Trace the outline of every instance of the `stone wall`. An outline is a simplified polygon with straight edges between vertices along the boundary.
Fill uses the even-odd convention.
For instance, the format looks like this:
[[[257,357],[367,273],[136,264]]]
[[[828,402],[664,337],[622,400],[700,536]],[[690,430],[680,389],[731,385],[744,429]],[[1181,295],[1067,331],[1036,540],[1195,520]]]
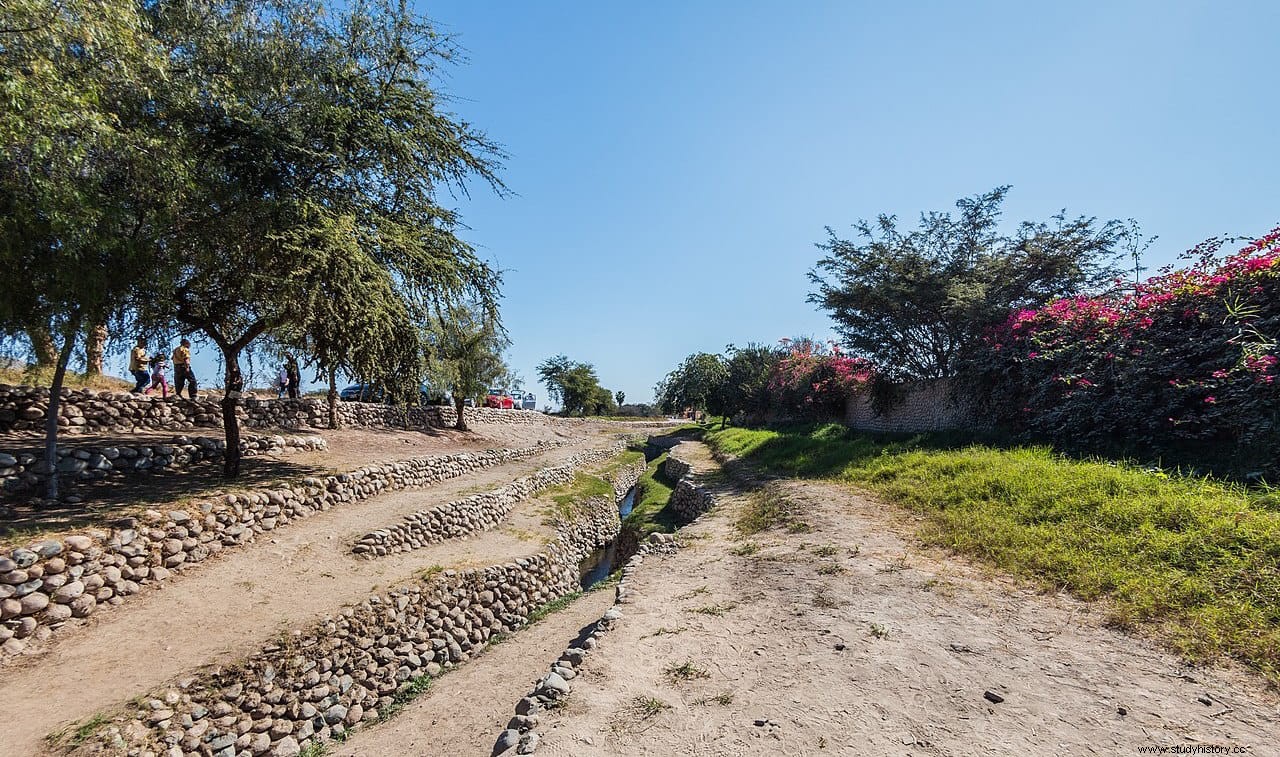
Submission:
[[[898,397],[883,414],[878,414],[867,393],[861,393],[850,399],[846,407],[845,424],[857,430],[884,433],[914,433],[988,427],[989,423],[975,412],[971,402],[958,392],[950,380],[940,379],[902,384],[897,387]]]
[[[596,498],[581,504],[576,521],[557,523],[557,536],[537,554],[501,565],[460,572],[448,570],[435,577],[416,580],[371,598],[268,646],[240,664],[194,676],[128,705],[126,714],[106,726],[76,753],[232,757],[243,754],[296,755],[314,743],[339,738],[359,723],[375,721],[390,710],[411,687],[465,661],[485,647],[495,635],[509,633],[526,624],[532,611],[579,589],[578,565],[591,551],[615,538],[620,526],[616,500]]]
[[[354,553],[374,557],[408,551],[457,537],[494,528],[504,520],[517,503],[546,489],[572,481],[580,468],[618,455],[625,447],[625,442],[619,442],[607,449],[583,451],[572,456],[566,464],[545,468],[492,491],[474,495],[409,515],[396,525],[374,531],[360,538],[352,549]],[[640,478],[646,467],[642,460],[618,471],[612,481],[615,488],[615,499],[620,500]]]
[[[167,399],[130,393],[84,389],[63,389],[59,411],[59,427],[66,432],[123,431],[153,429],[178,431],[221,427],[221,407],[217,397],[205,397],[195,400],[173,397]],[[290,400],[263,399],[250,396],[243,398],[237,412],[242,424],[250,428],[328,428],[328,402],[321,397]],[[453,407],[439,406],[406,408],[370,403],[340,402],[338,406],[339,421],[344,426],[367,427],[449,427],[456,422],[456,412]],[[50,393],[47,388],[0,385],[0,433],[12,431],[39,431],[43,429]],[[467,421],[475,423],[527,424],[547,422],[548,417],[534,411],[466,408]]]
[[[63,477],[84,480],[102,479],[111,476],[165,469],[184,469],[203,462],[223,459],[226,443],[222,438],[177,436],[168,442],[113,446],[57,447],[58,462],[57,469]],[[7,493],[27,491],[38,488],[48,477],[42,458],[30,453],[0,453],[0,489]],[[246,435],[240,439],[241,454],[248,457],[273,453],[327,449],[327,442],[318,436]]]
[[[111,531],[94,530],[41,542],[0,553],[0,655],[22,653],[31,637],[41,640],[71,619],[88,616],[103,606],[118,605],[150,583],[161,581],[224,550],[253,542],[256,536],[341,504],[361,501],[382,492],[421,487],[514,460],[534,456],[562,443],[542,443],[524,448],[423,457],[369,466],[324,478],[308,477],[287,487],[223,495],[168,512],[149,511],[142,517],[119,520]]]

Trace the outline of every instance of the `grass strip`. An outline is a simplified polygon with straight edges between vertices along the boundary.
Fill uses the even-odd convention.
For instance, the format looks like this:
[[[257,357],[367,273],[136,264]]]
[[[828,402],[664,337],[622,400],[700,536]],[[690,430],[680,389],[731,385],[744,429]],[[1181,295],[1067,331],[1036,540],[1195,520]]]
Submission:
[[[767,430],[732,428],[707,433],[706,439],[717,451],[742,457],[774,473],[853,484],[925,517],[919,535],[925,542],[975,556],[1006,571],[1041,581],[1046,588],[1065,588],[1084,599],[1108,598],[1112,623],[1123,628],[1152,627],[1181,654],[1192,662],[1227,654],[1261,672],[1274,685],[1280,685],[1280,491],[1250,489],[1217,480],[1170,474],[1112,461],[1069,459],[1045,447],[974,444],[932,434],[903,438],[873,437],[833,424]]]

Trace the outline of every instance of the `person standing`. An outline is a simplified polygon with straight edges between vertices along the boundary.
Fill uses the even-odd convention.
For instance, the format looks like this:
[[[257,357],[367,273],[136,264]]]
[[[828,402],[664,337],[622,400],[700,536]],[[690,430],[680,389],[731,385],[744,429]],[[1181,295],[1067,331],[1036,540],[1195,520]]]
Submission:
[[[193,400],[197,398],[197,381],[191,367],[190,339],[182,338],[178,347],[173,350],[172,357],[174,368],[174,391],[176,396],[181,396],[184,384],[189,385],[189,398]]]
[[[289,373],[286,365],[281,365],[276,381],[277,398],[282,399],[286,396],[289,385]]]
[[[129,371],[137,382],[131,393],[140,393],[146,388],[150,381],[150,375],[147,369],[149,358],[147,351],[145,338],[139,337],[134,348],[130,351]]]
[[[167,399],[169,388],[165,373],[167,366],[167,356],[162,352],[156,355],[151,361],[152,368],[151,377],[151,385],[142,393],[147,394],[158,387],[162,390],[162,398]]]
[[[296,358],[291,354],[286,354],[286,364],[287,386],[288,395],[290,399],[297,399],[299,396],[300,382],[300,371]]]

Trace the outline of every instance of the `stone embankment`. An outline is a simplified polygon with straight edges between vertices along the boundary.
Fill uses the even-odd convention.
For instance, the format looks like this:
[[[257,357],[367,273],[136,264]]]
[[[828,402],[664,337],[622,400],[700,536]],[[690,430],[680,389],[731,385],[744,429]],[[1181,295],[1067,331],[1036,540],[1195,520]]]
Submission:
[[[353,548],[353,552],[372,557],[413,550],[440,541],[494,528],[504,520],[517,503],[550,487],[570,482],[581,467],[616,456],[626,447],[623,441],[607,449],[583,451],[572,456],[566,464],[542,469],[533,474],[491,491],[474,495],[409,515],[400,524],[374,531],[359,539]],[[615,499],[621,500],[644,472],[644,462],[640,461],[620,470],[613,480]]]
[[[360,501],[384,492],[422,487],[497,465],[538,455],[563,443],[542,443],[528,447],[423,457],[370,466],[322,478],[309,477],[288,486],[223,495],[168,512],[148,511],[141,517],[119,520],[109,532],[95,529],[59,538],[52,538],[0,554],[0,658],[25,651],[31,638],[42,641],[73,618],[84,618],[104,606],[118,605],[147,586],[225,550],[249,544],[258,536],[337,505]]]
[[[201,436],[178,436],[169,441],[127,445],[57,447],[57,470],[62,477],[83,480],[103,479],[109,476],[165,469],[184,469],[204,462],[221,460],[226,452],[224,439]],[[0,453],[0,489],[6,492],[24,492],[37,487],[48,478],[43,459],[32,453]],[[241,454],[247,457],[284,452],[328,449],[326,441],[318,436],[248,435],[242,437],[240,443]]]
[[[620,527],[616,500],[603,496],[577,504],[573,520],[558,520],[554,539],[535,554],[501,565],[424,577],[375,596],[268,646],[242,663],[177,681],[174,686],[138,700],[79,749],[79,753],[174,757],[258,755],[296,755],[316,743],[342,737],[350,728],[388,716],[431,678],[469,659],[498,635],[519,630],[537,609],[579,589],[579,565],[590,552],[614,539]]]
[[[696,476],[692,472],[692,466],[687,462],[676,457],[676,452],[674,451],[663,464],[663,474],[670,480],[677,481],[668,504],[672,510],[683,522],[692,521],[712,507],[715,503],[707,488],[698,483]]]
[[[198,428],[221,428],[222,411],[219,399],[207,397],[194,400],[175,397],[166,399],[123,392],[63,389],[59,406],[59,428],[68,432],[132,431],[146,429],[182,431]],[[328,400],[321,398],[275,400],[246,396],[236,410],[241,423],[250,428],[328,428]],[[339,424],[346,427],[448,427],[455,424],[457,417],[454,407],[434,406],[406,408],[373,403],[339,402],[337,408]],[[12,431],[38,431],[44,428],[50,395],[48,388],[0,385],[0,433]],[[535,411],[465,408],[468,422],[487,424],[530,424],[547,422],[549,417]]]

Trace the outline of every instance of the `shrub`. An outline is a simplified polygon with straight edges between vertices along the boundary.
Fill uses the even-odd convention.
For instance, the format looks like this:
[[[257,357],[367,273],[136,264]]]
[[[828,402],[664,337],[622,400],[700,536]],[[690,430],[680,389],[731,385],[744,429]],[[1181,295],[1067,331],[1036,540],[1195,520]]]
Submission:
[[[1224,472],[1280,474],[1280,384],[1277,380],[1277,338],[1280,334],[1280,228],[1224,259],[1216,256],[1222,242],[1213,239],[1190,251],[1194,262],[1185,268],[1167,271],[1122,294],[1056,300],[1039,309],[1021,309],[988,335],[986,345],[968,365],[998,423],[1071,449],[1162,457]]]

